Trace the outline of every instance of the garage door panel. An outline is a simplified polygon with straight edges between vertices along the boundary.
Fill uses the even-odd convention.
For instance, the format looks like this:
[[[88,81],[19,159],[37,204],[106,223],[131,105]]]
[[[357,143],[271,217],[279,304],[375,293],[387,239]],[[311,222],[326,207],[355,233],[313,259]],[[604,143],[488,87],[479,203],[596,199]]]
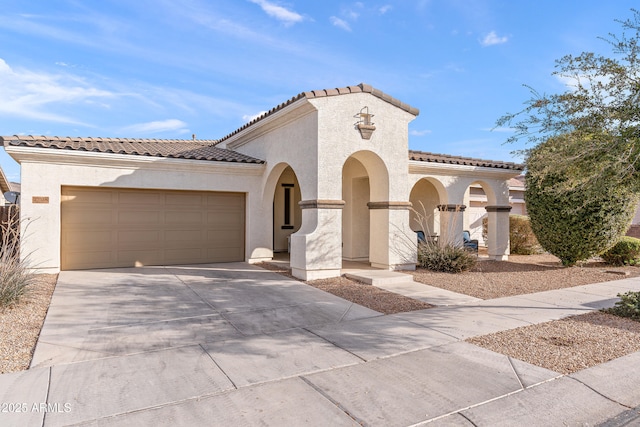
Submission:
[[[94,248],[98,244],[106,246],[110,246],[113,242],[113,233],[109,230],[80,230],[78,231],[67,231],[62,234],[62,239],[65,244],[74,248],[77,250],[86,250]]]
[[[100,189],[92,189],[78,188],[76,189],[71,189],[63,195],[63,200],[72,200],[76,203],[85,203],[91,205],[99,204],[104,205],[109,205],[116,202],[115,194],[110,193],[106,193]]]
[[[112,221],[113,217],[110,209],[97,209],[93,208],[80,211],[76,211],[62,212],[67,223],[77,225],[77,226],[88,225],[92,227],[96,226],[96,223],[102,224],[100,228],[108,228]]]
[[[175,242],[179,243],[182,242],[197,242],[199,246],[202,243],[206,243],[203,240],[203,231],[199,229],[193,230],[169,230],[165,231],[164,235],[165,241],[170,243]]]
[[[195,206],[199,208],[203,205],[203,201],[207,198],[201,194],[195,193],[187,193],[181,194],[177,193],[167,194],[165,199],[165,203],[169,206],[184,206],[188,208]]]
[[[82,265],[95,265],[91,268],[109,268],[116,260],[113,253],[110,251],[81,251],[79,252],[71,252],[65,255],[70,259],[65,260],[68,262],[71,260],[75,263]],[[64,256],[63,261],[64,263]]]
[[[207,216],[207,228],[226,228],[230,225],[236,226],[240,226],[244,221],[243,216],[238,215],[237,212],[209,212]]]
[[[121,250],[116,253],[116,262],[122,266],[136,266],[155,265],[157,259],[162,259],[163,255],[163,251],[159,250],[139,249],[135,250]]]
[[[196,224],[201,227],[203,220],[203,212],[199,211],[165,211],[164,219],[166,225],[187,225]]]
[[[241,208],[244,204],[244,198],[240,197],[236,194],[229,194],[227,195],[219,195],[221,196],[213,195],[208,195],[206,198],[206,204],[210,206],[219,206],[223,208],[230,209],[236,209]]]
[[[118,212],[117,217],[118,224],[123,225],[143,225],[147,227],[151,225],[161,225],[162,221],[160,212],[151,210],[136,210],[130,211]]]
[[[139,191],[132,190],[124,192],[118,192],[118,203],[122,204],[139,205],[156,205],[161,204],[162,196],[159,192]]]
[[[231,193],[143,190],[100,188],[63,187],[61,212],[62,216],[62,269],[77,269],[220,262],[244,260],[244,193]]]
[[[210,261],[207,262],[232,262],[242,256],[243,249],[239,248],[227,248],[226,250],[216,249],[209,249],[207,252],[207,257]]]
[[[139,247],[143,248],[154,247],[148,245],[160,244],[161,240],[161,231],[157,230],[128,230],[126,231],[118,231],[117,234],[118,244],[122,247]]]

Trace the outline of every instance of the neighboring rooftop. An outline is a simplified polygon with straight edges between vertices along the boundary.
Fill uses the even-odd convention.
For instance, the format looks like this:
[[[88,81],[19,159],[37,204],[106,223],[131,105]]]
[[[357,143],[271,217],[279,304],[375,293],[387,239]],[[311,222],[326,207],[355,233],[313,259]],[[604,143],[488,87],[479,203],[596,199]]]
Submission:
[[[21,136],[15,135],[0,137],[0,142],[6,146],[20,146],[94,152],[146,156],[198,160],[262,164],[264,161],[230,150],[214,147],[216,140],[149,139],[109,138],[100,138],[90,137],[82,138],[39,136]]]
[[[488,160],[466,157],[456,156],[419,151],[409,150],[409,160],[425,162],[462,165],[513,170],[520,171],[524,170],[524,165],[512,162],[508,162]]]
[[[369,85],[361,82],[359,85],[332,89],[325,89],[302,92],[285,102],[280,104],[217,141],[217,143],[221,142],[242,131],[291,104],[303,98],[310,99],[351,94],[356,93],[369,93],[395,106],[416,116],[419,114],[419,109],[412,107]]]

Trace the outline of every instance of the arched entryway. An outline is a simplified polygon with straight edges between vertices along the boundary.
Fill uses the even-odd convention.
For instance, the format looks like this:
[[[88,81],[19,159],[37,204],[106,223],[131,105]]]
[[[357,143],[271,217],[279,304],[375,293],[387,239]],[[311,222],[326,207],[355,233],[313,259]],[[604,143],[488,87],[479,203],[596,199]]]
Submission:
[[[286,166],[280,175],[274,189],[273,200],[273,253],[286,253],[290,252],[290,236],[301,228],[302,221],[302,215],[299,203],[301,200],[301,195],[300,186],[296,174],[290,166]]]
[[[427,239],[430,236],[439,236],[442,234],[441,225],[441,217],[440,206],[447,204],[447,198],[446,191],[442,183],[432,178],[422,178],[413,187],[410,193],[410,201],[412,205],[410,227],[415,233],[422,232]]]
[[[342,174],[342,199],[346,202],[342,214],[342,254],[344,260],[361,261],[368,261],[370,245],[370,216],[368,203],[370,202],[370,184],[369,175],[364,165],[357,158],[350,157],[344,164]]]

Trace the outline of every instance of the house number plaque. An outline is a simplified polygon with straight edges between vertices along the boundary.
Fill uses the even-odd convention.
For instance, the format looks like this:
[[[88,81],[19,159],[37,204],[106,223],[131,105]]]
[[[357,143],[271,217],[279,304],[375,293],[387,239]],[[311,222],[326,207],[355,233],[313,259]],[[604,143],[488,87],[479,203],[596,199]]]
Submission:
[[[33,196],[32,199],[32,203],[35,204],[48,204],[49,202],[49,197],[47,196]]]

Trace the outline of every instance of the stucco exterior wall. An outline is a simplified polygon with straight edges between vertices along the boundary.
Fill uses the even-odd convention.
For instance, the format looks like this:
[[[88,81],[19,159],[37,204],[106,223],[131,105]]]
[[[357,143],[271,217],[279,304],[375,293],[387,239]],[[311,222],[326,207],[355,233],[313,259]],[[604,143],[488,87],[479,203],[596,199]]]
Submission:
[[[21,224],[25,233],[21,248],[23,254],[29,254],[32,266],[42,272],[56,272],[60,270],[60,202],[62,186],[85,186],[210,191],[229,191],[246,193],[246,211],[254,211],[261,204],[255,189],[259,186],[263,165],[222,164],[174,159],[159,159],[99,154],[59,153],[49,149],[40,155],[37,161],[28,159],[37,151],[29,148],[27,153],[21,153],[19,148],[8,148],[15,158],[21,159],[22,190],[21,199]],[[257,246],[252,236],[257,229],[266,228],[258,215],[247,215],[245,248],[246,260],[251,257]]]

